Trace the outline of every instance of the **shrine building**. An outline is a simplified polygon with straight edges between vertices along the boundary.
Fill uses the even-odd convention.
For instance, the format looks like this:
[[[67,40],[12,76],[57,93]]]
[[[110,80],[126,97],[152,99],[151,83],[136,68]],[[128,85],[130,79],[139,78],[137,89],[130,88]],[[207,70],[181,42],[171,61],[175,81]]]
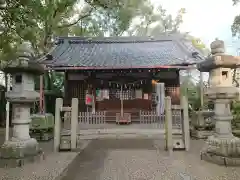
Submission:
[[[103,38],[97,37],[92,38],[86,37],[59,37],[53,50],[47,54],[42,62],[46,67],[47,70],[51,70],[65,72],[64,101],[64,105],[70,105],[72,98],[79,98],[79,112],[100,111],[104,111],[108,112],[109,116],[113,116],[121,111],[131,113],[137,120],[139,111],[154,111],[163,100],[162,95],[167,96],[171,96],[172,100],[172,104],[180,104],[180,83],[179,74],[180,70],[187,70],[191,65],[201,61],[205,58],[198,49],[193,46],[191,41],[186,40],[183,36],[177,35],[164,35],[157,38],[145,37],[107,37]],[[164,91],[157,91],[155,86],[159,83],[164,83]]]

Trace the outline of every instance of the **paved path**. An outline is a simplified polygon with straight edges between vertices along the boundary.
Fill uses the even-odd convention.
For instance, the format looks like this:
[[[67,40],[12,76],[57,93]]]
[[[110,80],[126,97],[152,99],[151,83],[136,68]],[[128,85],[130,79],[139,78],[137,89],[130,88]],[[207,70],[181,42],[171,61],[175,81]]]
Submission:
[[[240,168],[229,168],[217,166],[200,160],[199,151],[203,142],[199,141],[192,141],[192,150],[189,152],[174,152],[172,158],[162,149],[163,145],[161,141],[141,140],[125,140],[93,140],[89,146],[78,156],[78,160],[74,167],[69,170],[67,176],[62,180],[142,180],[240,180]]]

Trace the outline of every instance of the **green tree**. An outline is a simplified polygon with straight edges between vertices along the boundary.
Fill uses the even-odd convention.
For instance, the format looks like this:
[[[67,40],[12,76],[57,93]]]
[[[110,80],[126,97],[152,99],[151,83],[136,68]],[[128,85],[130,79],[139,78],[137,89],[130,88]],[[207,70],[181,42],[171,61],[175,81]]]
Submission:
[[[45,52],[52,46],[51,41],[53,34],[60,34],[69,27],[79,22],[83,18],[90,15],[93,9],[92,5],[86,4],[81,8],[75,8],[78,1],[76,0],[59,0],[61,1],[47,0],[43,1],[39,0],[34,1],[28,0],[24,1],[12,0],[6,0],[7,3],[6,8],[0,11],[0,16],[2,20],[2,24],[5,29],[1,36],[3,40],[8,39],[5,37],[17,37],[19,41],[25,40],[29,41],[34,49],[36,54],[39,55],[44,52]],[[13,48],[17,45],[11,42],[16,42],[16,38],[15,41],[9,42],[10,46]],[[3,44],[1,48],[2,49],[6,48],[6,44]],[[71,21],[68,20],[71,19]]]
[[[193,46],[201,52],[204,56],[208,56],[210,53],[209,47],[208,49],[207,47],[200,38],[192,36],[192,35],[188,33],[184,33],[185,39],[192,43]]]
[[[124,32],[129,29],[129,27],[132,21],[139,13],[143,5],[146,0],[122,0],[120,5],[118,7],[110,8],[100,7],[95,10],[90,16],[84,19],[74,26],[70,30],[73,35],[79,35],[100,36],[119,36],[123,35]]]
[[[235,16],[233,23],[231,27],[232,32],[233,36],[238,36],[239,38],[240,34],[240,15],[236,15],[238,16]],[[233,4],[233,5],[237,5],[240,1],[238,0],[232,0]]]
[[[231,27],[232,35],[238,37],[239,39],[240,35],[240,15],[236,15],[238,16],[235,16],[233,23]],[[233,72],[233,84],[237,87],[239,87],[240,85],[238,80],[236,76],[237,76],[236,69],[234,69]],[[240,0],[232,0],[233,4],[233,5],[237,5],[240,1]]]
[[[41,56],[49,51],[49,50],[53,45],[53,36],[66,36],[70,35],[89,36],[104,36],[109,35],[120,36],[123,32],[127,30],[132,19],[137,13],[142,0],[114,0],[110,1],[100,0],[86,0],[81,5],[79,0],[37,0],[33,1],[29,0],[24,1],[12,0],[6,0],[7,4],[0,12],[0,25],[4,28],[3,32],[0,36],[1,40],[0,47],[0,60],[10,61],[15,59],[16,47],[24,40],[29,41],[34,49],[36,55]],[[46,86],[54,88],[60,82],[59,79],[58,73],[51,72],[48,76],[44,76],[52,85],[46,85],[50,84],[45,82]],[[53,77],[58,77],[57,79],[51,78]],[[40,80],[36,80],[37,84]]]
[[[139,14],[136,18],[137,22],[138,20],[139,22],[135,24],[130,28],[128,32],[130,35],[143,36],[158,36],[159,34],[166,33],[175,33],[179,32],[179,28],[181,24],[183,21],[183,16],[186,12],[187,11],[183,8],[182,8],[178,11],[177,15],[174,19],[171,14],[167,14],[167,11],[161,6],[155,8],[152,4],[147,1],[144,2],[147,3],[143,5]]]

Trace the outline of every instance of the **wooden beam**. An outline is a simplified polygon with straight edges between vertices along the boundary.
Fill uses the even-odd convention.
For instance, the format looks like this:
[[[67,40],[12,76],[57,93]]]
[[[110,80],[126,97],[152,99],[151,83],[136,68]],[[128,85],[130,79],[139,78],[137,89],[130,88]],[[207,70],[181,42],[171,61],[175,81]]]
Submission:
[[[122,67],[114,66],[110,66],[102,67],[104,66],[92,67],[86,66],[82,67],[72,66],[67,67],[57,66],[52,67],[48,66],[50,67],[46,67],[46,70],[111,70],[116,69],[114,70],[121,69],[119,70],[124,69],[196,69],[196,67],[194,66],[126,66]]]

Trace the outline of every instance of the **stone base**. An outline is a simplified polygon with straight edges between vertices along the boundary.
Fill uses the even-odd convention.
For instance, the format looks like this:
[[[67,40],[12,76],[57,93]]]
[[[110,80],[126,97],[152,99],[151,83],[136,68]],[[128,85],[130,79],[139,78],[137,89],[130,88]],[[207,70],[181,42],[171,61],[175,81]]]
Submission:
[[[41,149],[40,149],[36,140],[32,138],[27,140],[20,140],[13,138],[11,139],[13,140],[4,143],[1,148],[0,153],[1,151],[0,158],[0,166],[3,167],[17,167],[22,166],[27,163],[42,159],[44,155]]]
[[[229,166],[240,166],[240,156],[239,158],[235,157],[236,158],[232,157],[227,157],[221,156],[214,154],[206,152],[201,152],[201,160],[205,160],[205,161],[220,165]]]
[[[53,139],[53,132],[31,132],[30,135],[31,137],[36,139],[38,141],[51,141],[49,140]]]
[[[25,165],[26,164],[30,163],[34,163],[39,162],[45,159],[45,156],[43,151],[42,153],[41,149],[38,154],[34,156],[30,156],[22,158],[15,158],[17,159],[9,158],[0,158],[0,167],[3,168],[10,168],[21,167]]]
[[[228,137],[219,137],[216,135],[217,136],[212,135],[214,136],[209,136],[209,137],[206,142],[206,146],[204,148],[204,152],[209,152],[207,153],[215,154],[219,156],[230,157],[240,157],[240,139],[231,135]]]
[[[233,166],[240,165],[240,139],[231,135],[228,137],[218,137],[216,134],[215,136],[213,135],[208,138],[206,142],[206,145],[201,153],[201,159],[221,165],[229,166]]]
[[[213,135],[214,131],[200,130],[192,130],[191,132],[191,136],[198,139],[206,139],[210,136]]]
[[[185,150],[185,146],[184,141],[182,135],[174,135],[173,138],[173,150]]]
[[[71,149],[71,137],[69,136],[61,136],[60,143],[59,151],[70,151]]]

